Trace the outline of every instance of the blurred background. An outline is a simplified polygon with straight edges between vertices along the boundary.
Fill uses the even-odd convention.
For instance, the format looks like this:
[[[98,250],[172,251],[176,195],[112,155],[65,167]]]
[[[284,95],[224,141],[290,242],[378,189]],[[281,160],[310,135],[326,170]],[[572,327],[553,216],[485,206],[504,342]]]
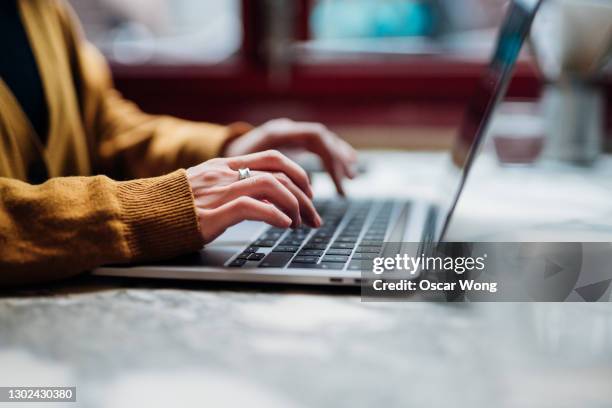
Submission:
[[[225,123],[242,120],[258,124],[275,117],[324,122],[358,147],[376,148],[445,149],[450,145],[464,108],[489,57],[506,4],[504,0],[99,0],[70,0],[81,20],[87,35],[105,54],[111,63],[117,87],[148,112],[173,114],[184,118]],[[521,57],[508,96],[513,104],[524,102],[530,111],[536,110],[547,81],[529,49]],[[598,78],[604,103],[604,148],[610,148],[612,87],[608,78]]]

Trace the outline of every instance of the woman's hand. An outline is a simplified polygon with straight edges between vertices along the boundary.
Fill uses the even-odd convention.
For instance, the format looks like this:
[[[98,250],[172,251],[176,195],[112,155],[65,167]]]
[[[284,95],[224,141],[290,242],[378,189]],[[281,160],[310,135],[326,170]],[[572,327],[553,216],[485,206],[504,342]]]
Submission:
[[[237,157],[213,159],[196,166],[187,169],[187,176],[193,195],[202,236],[206,244],[223,233],[227,228],[244,220],[262,221],[280,228],[297,227],[304,222],[313,227],[321,227],[322,221],[312,202],[312,191],[306,172],[299,166],[278,151],[271,150]],[[250,168],[252,176],[240,181],[238,171],[242,168]]]
[[[344,195],[342,181],[344,177],[353,178],[356,174],[354,168],[357,158],[355,150],[347,143],[341,139],[323,125],[318,123],[302,122],[297,122],[287,119],[277,119],[268,122],[229,142],[224,152],[227,157],[242,155],[268,149],[289,148],[303,148],[316,154],[320,157],[325,168],[332,178],[339,193]]]

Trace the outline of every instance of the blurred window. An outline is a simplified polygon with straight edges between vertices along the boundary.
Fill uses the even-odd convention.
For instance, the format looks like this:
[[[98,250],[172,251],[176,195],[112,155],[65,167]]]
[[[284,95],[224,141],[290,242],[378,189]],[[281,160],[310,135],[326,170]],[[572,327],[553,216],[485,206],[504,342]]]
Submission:
[[[311,51],[330,53],[368,53],[408,55],[415,54],[445,54],[449,53],[487,55],[494,41],[496,31],[501,21],[506,0],[315,0],[309,20],[312,41],[305,47]]]
[[[88,38],[100,48],[109,59],[126,64],[161,63],[180,64],[203,63],[218,63],[228,58],[240,49],[242,38],[241,7],[240,0],[69,0],[80,18]]]
[[[402,0],[379,1],[371,0],[355,0],[351,1],[335,0],[318,0],[311,16],[311,27],[314,39],[362,38],[430,35],[433,31],[434,20],[433,15],[433,9],[429,3],[420,1]]]
[[[311,28],[314,39],[393,37],[416,36],[432,36],[452,32],[493,27],[498,24],[502,11],[502,7],[506,0],[316,0],[311,17]]]

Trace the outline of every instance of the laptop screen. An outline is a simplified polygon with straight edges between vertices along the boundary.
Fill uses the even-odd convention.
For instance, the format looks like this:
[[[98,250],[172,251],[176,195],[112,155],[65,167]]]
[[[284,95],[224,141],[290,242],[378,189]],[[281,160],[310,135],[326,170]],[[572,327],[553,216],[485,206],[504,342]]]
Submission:
[[[439,242],[444,240],[452,216],[476,155],[483,140],[489,123],[495,109],[505,95],[521,49],[529,32],[537,10],[543,0],[513,0],[510,4],[504,21],[501,28],[492,59],[480,81],[474,94],[469,102],[457,137],[452,152],[452,161],[458,170],[456,174],[458,179],[452,185],[439,209],[438,220],[434,233],[434,240]]]

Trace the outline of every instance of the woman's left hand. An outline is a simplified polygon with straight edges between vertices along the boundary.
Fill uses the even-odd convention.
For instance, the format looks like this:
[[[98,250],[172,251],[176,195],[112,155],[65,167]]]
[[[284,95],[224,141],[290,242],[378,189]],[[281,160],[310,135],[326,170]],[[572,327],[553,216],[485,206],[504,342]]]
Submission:
[[[224,155],[230,157],[243,155],[271,149],[288,148],[302,148],[318,155],[322,161],[323,165],[332,178],[339,194],[344,195],[342,181],[345,177],[351,179],[356,175],[355,167],[357,159],[356,152],[351,146],[320,123],[304,122],[297,122],[287,119],[276,119],[266,123],[229,142],[225,147]]]

